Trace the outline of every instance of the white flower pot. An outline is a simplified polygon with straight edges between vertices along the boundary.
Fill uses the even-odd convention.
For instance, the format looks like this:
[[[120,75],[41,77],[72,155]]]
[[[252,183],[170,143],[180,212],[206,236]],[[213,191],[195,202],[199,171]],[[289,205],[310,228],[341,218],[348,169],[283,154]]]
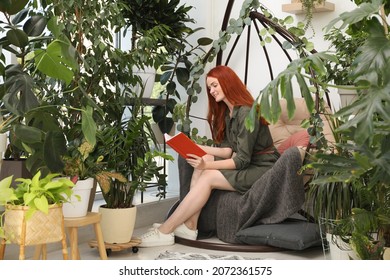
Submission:
[[[127,243],[131,240],[133,233],[136,219],[137,207],[125,208],[118,208],[114,209],[106,208],[103,206],[99,206],[99,213],[101,213],[101,220],[100,222],[103,235],[103,239],[105,243],[116,244]]]
[[[3,155],[5,152],[7,147],[8,137],[6,133],[1,133],[0,136],[0,169],[1,171],[1,167],[3,159]]]
[[[349,244],[342,241],[340,237],[327,233],[326,236],[329,245],[330,259],[333,260],[347,260],[354,259],[354,260],[358,259],[357,255],[356,254],[352,249]]]
[[[72,218],[83,217],[87,215],[88,208],[91,189],[93,188],[94,180],[93,178],[89,178],[84,180],[78,180],[73,189],[73,193],[70,202],[63,204],[63,212],[64,218]]]
[[[153,90],[155,82],[156,70],[152,67],[145,67],[145,69],[144,70],[136,68],[133,70],[134,74],[138,75],[142,79],[143,87],[144,87],[143,98],[150,98],[153,92]],[[140,85],[137,85],[134,89],[138,96],[140,96],[142,89]]]
[[[0,153],[4,153],[6,151],[8,139],[8,135],[5,133],[0,133]]]
[[[348,105],[352,104],[352,102],[356,99],[357,95],[357,91],[352,86],[351,89],[345,88],[340,88],[338,89],[338,93],[340,97],[340,108],[342,108]]]

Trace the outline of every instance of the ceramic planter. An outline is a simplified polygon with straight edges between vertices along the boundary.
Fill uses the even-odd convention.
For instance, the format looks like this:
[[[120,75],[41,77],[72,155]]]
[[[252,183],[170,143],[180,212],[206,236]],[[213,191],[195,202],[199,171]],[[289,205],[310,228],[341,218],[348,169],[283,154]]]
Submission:
[[[83,217],[87,215],[88,208],[91,190],[92,190],[94,182],[94,178],[89,178],[84,180],[78,180],[73,189],[73,193],[71,199],[71,201],[63,204],[63,214],[65,218],[72,218]]]
[[[135,75],[137,75],[141,78],[144,89],[143,95],[143,98],[150,98],[153,92],[154,85],[155,81],[156,71],[153,67],[145,67],[145,69],[144,70],[136,68],[133,69]],[[138,96],[140,96],[142,89],[140,85],[137,85],[134,89]]]
[[[344,242],[339,236],[330,234],[331,233],[327,233],[326,236],[327,242],[328,242],[330,258],[332,260],[343,260],[358,259],[357,255],[356,254],[353,250],[348,243]]]
[[[351,87],[351,89],[345,88],[340,88],[338,89],[338,93],[340,97],[340,108],[342,108],[346,106],[351,104],[355,99],[357,96],[357,90]]]
[[[103,206],[99,206],[99,211],[101,214],[101,225],[103,236],[104,241],[111,244],[118,243],[126,243],[130,242],[133,234],[136,219],[137,207],[125,208],[118,208],[114,209],[106,208]]]

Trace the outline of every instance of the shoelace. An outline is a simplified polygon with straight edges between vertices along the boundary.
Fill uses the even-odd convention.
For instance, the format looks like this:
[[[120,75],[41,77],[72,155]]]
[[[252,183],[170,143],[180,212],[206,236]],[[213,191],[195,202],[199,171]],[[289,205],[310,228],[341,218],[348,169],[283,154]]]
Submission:
[[[145,233],[141,236],[141,240],[143,238],[145,238],[158,234],[158,230],[156,229],[153,230]]]

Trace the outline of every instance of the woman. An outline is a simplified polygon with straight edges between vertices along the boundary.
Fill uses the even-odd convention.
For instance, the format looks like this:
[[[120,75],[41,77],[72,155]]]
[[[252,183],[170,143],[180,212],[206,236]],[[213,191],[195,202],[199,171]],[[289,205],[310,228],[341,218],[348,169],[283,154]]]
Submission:
[[[197,236],[197,224],[201,209],[206,203],[213,189],[245,193],[260,176],[270,169],[279,156],[279,154],[274,146],[267,122],[262,117],[255,125],[255,129],[251,132],[245,128],[245,119],[255,101],[243,83],[233,70],[226,66],[218,66],[209,71],[206,77],[206,82],[209,106],[209,110],[207,118],[216,147],[201,146],[208,154],[200,158],[190,153],[187,161],[194,169],[189,192],[169,218],[162,224],[154,224],[154,228],[141,236],[141,247],[165,246],[174,244],[174,236],[195,240]]]

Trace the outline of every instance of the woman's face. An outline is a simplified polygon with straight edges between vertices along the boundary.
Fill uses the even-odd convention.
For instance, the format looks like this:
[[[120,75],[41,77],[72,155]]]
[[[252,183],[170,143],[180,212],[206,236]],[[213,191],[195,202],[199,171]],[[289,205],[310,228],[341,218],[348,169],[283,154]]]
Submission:
[[[218,81],[218,79],[211,77],[207,77],[206,82],[211,96],[214,97],[215,101],[218,102],[225,100],[225,95]]]

